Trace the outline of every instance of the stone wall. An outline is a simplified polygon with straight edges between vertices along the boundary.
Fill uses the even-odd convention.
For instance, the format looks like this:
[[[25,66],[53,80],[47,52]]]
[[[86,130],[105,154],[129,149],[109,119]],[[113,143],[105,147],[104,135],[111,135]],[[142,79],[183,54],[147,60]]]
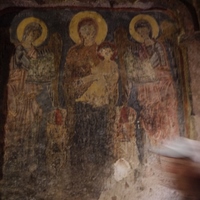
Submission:
[[[198,30],[198,8],[196,16],[194,7],[186,2],[176,1],[79,1],[9,1],[1,3],[1,21],[0,25],[1,51],[0,65],[1,73],[1,139],[0,159],[1,179],[1,196],[3,200],[39,199],[52,200],[92,200],[169,199],[181,199],[181,193],[169,188],[173,184],[169,175],[163,172],[164,159],[152,154],[149,150],[160,145],[165,140],[179,135],[199,139],[199,125],[198,58],[199,41]],[[196,7],[198,2],[193,2]]]

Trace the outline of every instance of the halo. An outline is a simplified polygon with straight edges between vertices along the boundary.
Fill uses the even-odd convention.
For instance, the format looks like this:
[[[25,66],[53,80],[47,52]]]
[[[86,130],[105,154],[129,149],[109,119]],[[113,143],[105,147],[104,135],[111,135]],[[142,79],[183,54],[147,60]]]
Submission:
[[[133,38],[137,41],[141,43],[144,42],[143,38],[136,32],[135,27],[135,23],[140,20],[144,20],[148,22],[149,22],[150,26],[151,24],[152,30],[152,36],[153,38],[157,38],[159,33],[159,27],[157,21],[153,17],[149,15],[140,14],[136,16],[134,16],[129,25],[129,31]]]
[[[34,22],[40,24],[40,25],[42,28],[42,33],[40,37],[36,39],[33,43],[34,46],[38,46],[43,43],[44,39],[45,40],[47,36],[47,27],[45,23],[41,20],[38,18],[33,17],[30,17],[23,19],[19,24],[17,28],[16,35],[17,33],[17,37],[19,41],[23,41],[22,40],[24,33],[24,31],[27,25]]]
[[[95,40],[96,43],[99,44],[103,42],[107,34],[107,29],[108,31],[107,24],[104,19],[101,15],[93,11],[82,11],[84,12],[80,12],[73,16],[73,17],[70,23],[69,28],[69,34],[71,38],[75,43],[80,44],[81,42],[81,40],[79,36],[78,30],[78,26],[79,22],[85,18],[90,18],[94,20],[96,22],[99,29],[98,30]]]

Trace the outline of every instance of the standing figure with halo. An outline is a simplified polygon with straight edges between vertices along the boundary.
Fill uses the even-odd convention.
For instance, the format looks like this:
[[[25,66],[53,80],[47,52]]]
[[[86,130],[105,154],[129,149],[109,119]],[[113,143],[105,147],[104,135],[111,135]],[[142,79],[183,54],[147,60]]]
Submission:
[[[102,77],[102,72],[99,72],[99,76],[95,73],[93,73],[97,66],[102,62],[97,51],[99,46],[104,40],[107,34],[107,25],[104,19],[99,13],[91,11],[83,11],[74,15],[69,26],[69,34],[71,38],[76,44],[70,48],[67,54],[66,59],[65,76],[63,84],[65,95],[65,99],[67,110],[67,118],[66,122],[70,136],[69,138],[70,154],[71,176],[71,182],[74,187],[73,189],[78,193],[83,194],[85,190],[90,197],[86,198],[96,199],[100,192],[104,174],[103,168],[109,159],[110,155],[110,149],[109,144],[111,143],[109,138],[108,127],[109,118],[108,113],[108,105],[105,105],[104,102],[100,102],[97,94],[90,90],[95,84],[98,78]],[[96,100],[88,99],[88,94],[95,96]],[[83,176],[79,175],[82,171]],[[85,186],[89,184],[90,188]],[[100,172],[102,176],[98,176]]]
[[[134,90],[136,87],[137,93],[137,98],[141,108],[139,120],[143,128],[149,137],[151,145],[156,145],[160,141],[167,138],[170,138],[179,134],[178,113],[178,108],[177,93],[174,80],[172,75],[172,71],[167,56],[167,52],[163,44],[158,41],[157,38],[159,34],[159,27],[157,22],[152,16],[148,15],[141,14],[134,17],[131,21],[129,27],[129,31],[131,35],[136,41],[140,43],[138,50],[138,56],[132,59],[136,61],[131,65],[127,66],[129,71],[128,75],[130,82],[129,86],[130,90],[129,99],[129,104],[131,104],[132,94],[136,94]]]

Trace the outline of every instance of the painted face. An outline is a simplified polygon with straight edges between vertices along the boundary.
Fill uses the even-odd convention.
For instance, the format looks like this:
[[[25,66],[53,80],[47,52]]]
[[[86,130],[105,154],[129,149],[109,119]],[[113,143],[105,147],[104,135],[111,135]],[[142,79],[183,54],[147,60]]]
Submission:
[[[84,39],[94,39],[96,35],[96,27],[95,29],[94,25],[90,24],[86,24],[82,26],[81,26],[79,30],[80,36]]]
[[[106,59],[110,59],[112,57],[113,53],[112,49],[107,47],[108,48],[102,48],[99,52],[103,58],[104,57]]]
[[[34,32],[32,31],[31,30],[27,36],[26,35],[25,42],[28,43],[32,43],[35,39]]]
[[[148,27],[139,27],[138,29],[137,27],[137,31],[141,36],[141,37],[145,39],[148,38],[149,38],[150,34],[150,31]]]

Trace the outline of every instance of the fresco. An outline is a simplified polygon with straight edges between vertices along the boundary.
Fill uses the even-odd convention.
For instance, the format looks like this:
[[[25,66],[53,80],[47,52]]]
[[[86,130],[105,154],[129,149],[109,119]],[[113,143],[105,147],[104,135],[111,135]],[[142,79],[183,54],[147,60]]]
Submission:
[[[4,188],[9,184],[10,190],[4,190],[3,195],[5,199],[10,197],[12,189],[17,187],[19,191],[14,194],[16,199],[28,197],[38,199],[51,196],[55,199],[82,199],[98,199],[107,178],[113,175],[112,167],[114,163],[122,163],[130,169],[136,169],[138,164],[142,164],[145,152],[144,145],[155,146],[162,143],[163,139],[182,134],[181,122],[183,118],[179,80],[178,64],[173,56],[175,48],[170,37],[165,37],[164,25],[173,25],[174,21],[164,13],[154,11],[147,13],[102,10],[97,11],[67,10],[53,10],[25,10],[14,17],[10,29],[10,40],[15,46],[15,50],[10,60],[9,78],[7,85],[8,96],[7,103],[7,118],[5,126],[5,148],[3,172],[4,176],[2,183]],[[16,186],[13,182],[11,177],[15,177]],[[122,180],[118,177],[116,181]]]

